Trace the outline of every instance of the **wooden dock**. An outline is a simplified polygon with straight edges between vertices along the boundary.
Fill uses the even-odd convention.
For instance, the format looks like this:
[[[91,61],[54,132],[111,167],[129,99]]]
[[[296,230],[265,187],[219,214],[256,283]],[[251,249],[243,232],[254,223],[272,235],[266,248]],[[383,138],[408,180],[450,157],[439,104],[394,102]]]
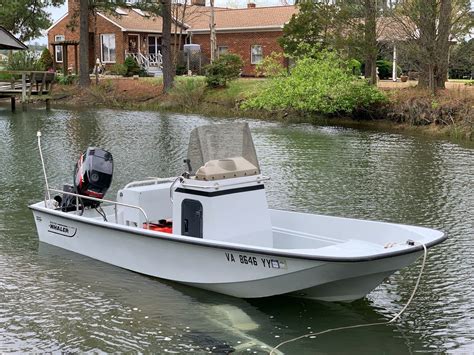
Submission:
[[[0,71],[0,76],[3,77],[10,76],[10,79],[0,79],[0,98],[11,98],[11,110],[16,111],[16,100],[19,99],[22,105],[22,109],[26,111],[27,104],[33,100],[44,100],[47,108],[49,108],[50,102],[50,95],[55,77],[55,72],[35,71]]]

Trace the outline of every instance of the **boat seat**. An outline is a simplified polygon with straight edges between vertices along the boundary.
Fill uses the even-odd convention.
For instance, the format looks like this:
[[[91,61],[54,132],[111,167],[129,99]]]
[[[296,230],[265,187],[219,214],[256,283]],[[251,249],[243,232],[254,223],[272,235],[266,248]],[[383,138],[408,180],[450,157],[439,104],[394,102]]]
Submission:
[[[256,175],[259,173],[259,169],[243,157],[236,157],[232,158],[212,160],[205,163],[206,164],[197,170],[195,175],[197,180],[216,180],[247,176]]]

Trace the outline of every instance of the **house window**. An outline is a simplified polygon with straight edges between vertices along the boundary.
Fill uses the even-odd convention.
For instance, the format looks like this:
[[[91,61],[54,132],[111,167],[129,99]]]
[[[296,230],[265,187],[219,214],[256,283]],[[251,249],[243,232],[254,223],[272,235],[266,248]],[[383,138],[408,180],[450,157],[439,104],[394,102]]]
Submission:
[[[220,56],[228,53],[229,51],[229,50],[228,46],[218,46],[218,56]]]
[[[260,63],[263,59],[263,49],[261,45],[255,45],[251,46],[251,64],[256,64]]]
[[[102,62],[107,63],[114,63],[116,60],[116,51],[115,38],[115,34],[101,34],[100,38],[101,40],[101,50]]]
[[[55,61],[59,63],[62,63],[63,61],[63,47],[61,46],[55,46]],[[57,35],[54,37],[54,41],[57,42],[66,40],[64,35]]]

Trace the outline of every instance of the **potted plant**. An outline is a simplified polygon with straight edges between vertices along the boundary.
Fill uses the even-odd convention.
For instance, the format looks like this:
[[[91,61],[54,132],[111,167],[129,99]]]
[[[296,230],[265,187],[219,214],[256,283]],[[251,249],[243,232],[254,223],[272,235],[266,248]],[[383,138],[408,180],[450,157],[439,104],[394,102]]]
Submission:
[[[408,76],[404,74],[403,73],[400,77],[401,82],[407,82],[408,80]]]

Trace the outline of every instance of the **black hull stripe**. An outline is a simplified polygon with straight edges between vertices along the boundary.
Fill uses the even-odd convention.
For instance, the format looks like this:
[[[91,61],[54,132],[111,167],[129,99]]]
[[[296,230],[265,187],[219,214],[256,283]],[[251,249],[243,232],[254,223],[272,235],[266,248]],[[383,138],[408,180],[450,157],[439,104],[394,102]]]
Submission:
[[[264,189],[264,184],[259,185],[238,188],[225,190],[208,191],[196,190],[185,188],[183,188],[179,187],[175,189],[175,192],[185,193],[187,194],[203,196],[208,197],[212,197],[225,195],[245,192]]]
[[[304,255],[296,253],[290,253],[274,251],[264,251],[257,248],[247,247],[242,247],[207,244],[199,238],[183,237],[183,239],[177,238],[170,238],[158,232],[152,232],[145,229],[141,230],[140,229],[134,230],[130,227],[112,224],[104,225],[99,222],[82,217],[64,215],[65,213],[52,210],[48,210],[34,206],[29,206],[30,209],[49,215],[71,220],[88,225],[92,225],[109,230],[114,230],[122,232],[160,240],[163,241],[178,243],[192,244],[207,248],[214,248],[232,251],[237,251],[253,253],[280,257],[300,259],[311,261],[340,262],[364,262],[390,258],[413,253],[423,251],[423,247],[418,245],[405,250],[394,251],[383,255],[375,255],[360,257],[334,257],[315,255]],[[426,243],[426,247],[431,247],[440,243],[447,239],[447,235],[445,234],[439,238]]]

